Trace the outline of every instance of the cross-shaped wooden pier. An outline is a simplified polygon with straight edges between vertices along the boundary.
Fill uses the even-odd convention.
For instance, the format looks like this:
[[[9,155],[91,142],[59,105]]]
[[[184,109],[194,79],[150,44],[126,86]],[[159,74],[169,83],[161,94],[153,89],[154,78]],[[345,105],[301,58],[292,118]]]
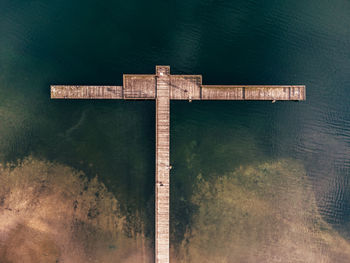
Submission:
[[[156,100],[156,149],[155,222],[155,263],[169,263],[169,180],[170,160],[169,156],[170,132],[170,100],[268,100],[272,101],[281,100],[292,100],[296,101],[305,100],[305,86],[300,85],[296,86],[274,86],[266,85],[262,86],[252,85],[202,85],[202,75],[170,75],[170,66],[156,66],[156,74],[138,75],[140,74],[123,74],[123,86],[73,86],[51,85],[51,98],[56,99],[116,99],[145,100],[151,99]]]

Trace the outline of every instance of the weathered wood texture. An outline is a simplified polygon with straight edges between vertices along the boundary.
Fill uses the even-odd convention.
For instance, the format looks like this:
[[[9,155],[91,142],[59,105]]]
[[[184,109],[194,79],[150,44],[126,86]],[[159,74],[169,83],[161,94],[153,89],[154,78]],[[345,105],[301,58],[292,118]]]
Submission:
[[[170,98],[176,100],[198,100],[201,98],[201,94],[202,76],[200,75],[170,75]]]
[[[202,85],[201,95],[202,93],[201,99],[206,100],[306,100],[305,86],[299,85],[290,86],[256,85],[224,85],[220,86],[216,85]]]
[[[155,231],[155,263],[169,263],[169,184],[170,156],[169,158],[170,150],[170,94],[169,89],[170,79],[166,68],[162,71],[161,67],[157,72],[158,74],[156,81],[157,92],[156,107],[156,185],[155,214],[155,224],[156,222]]]
[[[123,87],[121,86],[71,86],[51,85],[51,98],[56,99],[123,99]]]
[[[268,100],[306,100],[306,90],[305,86],[299,85],[284,85],[280,86],[266,85],[202,85],[202,75],[170,75],[170,66],[156,66],[156,75],[152,74],[147,75],[123,74],[123,86],[63,86],[55,85],[51,86],[51,98],[72,99],[156,99],[157,95],[156,78],[166,76],[169,78],[169,98],[175,100]]]
[[[156,68],[156,74],[157,76],[170,75],[170,66],[166,65],[157,65]]]
[[[156,82],[155,75],[139,75],[125,74],[123,75],[124,97],[126,99],[155,99],[156,95]]]
[[[230,86],[219,86],[221,87],[216,86],[202,85],[201,95],[201,99],[206,100],[243,100],[244,98],[243,93],[243,89],[242,87]]]

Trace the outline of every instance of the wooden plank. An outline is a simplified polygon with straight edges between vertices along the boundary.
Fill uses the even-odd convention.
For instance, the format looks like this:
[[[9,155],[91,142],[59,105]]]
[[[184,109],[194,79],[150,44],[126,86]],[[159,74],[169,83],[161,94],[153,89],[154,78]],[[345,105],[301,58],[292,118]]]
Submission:
[[[201,90],[203,100],[306,100],[305,91],[305,86],[299,85],[282,86],[278,85],[202,85],[202,92]]]
[[[89,86],[71,85],[67,86],[63,85],[50,85],[51,93],[51,98],[54,99],[123,99],[123,86]]]
[[[170,75],[170,98],[174,100],[198,100],[201,98],[201,94],[202,76],[200,75]]]
[[[170,193],[169,182],[170,184],[169,173],[170,134],[170,95],[169,88],[170,84],[169,71],[165,68],[157,68],[157,73],[163,73],[161,74],[157,74],[156,85],[157,90],[156,107],[156,178],[155,222],[156,223],[155,230],[155,263],[169,263],[169,198]]]
[[[237,86],[226,86],[206,85],[202,85],[201,98],[203,100],[244,100],[243,91],[243,87]]]
[[[305,86],[291,86],[290,89],[290,100],[306,100],[306,90]]]
[[[166,65],[167,66],[161,65],[157,65],[156,68],[156,75],[158,76],[162,76],[163,74],[166,75],[170,75],[170,66]]]
[[[128,74],[124,74],[123,76],[124,98],[125,99],[155,99],[156,95],[156,79],[155,75],[146,75]]]

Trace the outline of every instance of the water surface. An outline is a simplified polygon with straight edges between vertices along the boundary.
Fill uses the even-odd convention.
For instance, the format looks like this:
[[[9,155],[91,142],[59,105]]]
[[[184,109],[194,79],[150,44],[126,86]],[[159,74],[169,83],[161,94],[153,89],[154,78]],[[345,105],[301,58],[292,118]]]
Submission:
[[[254,208],[263,199],[278,210],[286,204],[279,204],[277,197],[281,187],[292,196],[290,189],[299,189],[297,193],[314,196],[308,204],[296,201],[301,207],[312,207],[312,218],[321,218],[333,237],[328,246],[334,248],[342,237],[345,245],[350,241],[350,189],[349,185],[350,123],[348,90],[350,86],[350,4],[347,0],[329,1],[229,1],[136,1],[0,1],[0,160],[4,163],[31,158],[48,161],[83,171],[88,178],[98,177],[120,204],[120,213],[126,217],[126,234],[130,237],[142,232],[149,245],[148,250],[152,251],[154,227],[154,146],[155,106],[153,101],[50,101],[49,84],[99,84],[122,85],[122,73],[153,73],[155,64],[171,65],[172,74],[203,74],[204,84],[303,84],[307,86],[307,101],[298,103],[290,102],[187,102],[171,102],[171,152],[172,174],[171,224],[173,255],[180,255],[185,241],[191,246],[190,233],[202,233],[197,224],[203,219],[197,196],[201,185],[198,177],[210,182],[221,190],[219,178],[236,178],[251,173],[243,171],[251,169],[257,173],[263,165],[271,174],[280,173],[286,177],[307,178],[300,181],[286,180],[278,186],[278,180],[262,182],[276,190],[276,199],[252,198]],[[274,254],[243,256],[244,252],[238,249],[234,254],[219,250],[215,261],[234,262],[234,258],[246,258],[246,262],[255,262],[264,257],[270,262],[278,262]],[[270,232],[264,221],[248,221],[248,225],[237,221],[236,233],[245,228],[247,233]],[[225,208],[234,212],[226,218],[241,217],[243,212],[237,208],[239,202]],[[311,253],[309,262],[333,260],[330,250],[317,259]],[[319,226],[299,220],[297,225],[320,230]],[[227,238],[226,249],[236,242],[234,233]],[[209,223],[219,228],[225,224],[209,217]],[[259,237],[253,235],[240,242],[248,245]],[[308,238],[310,246],[321,247],[316,238]],[[257,191],[240,181],[240,190]],[[287,238],[286,248],[296,243],[295,239]],[[348,257],[337,254],[339,262],[347,262]],[[275,243],[257,243],[257,246],[271,246]],[[206,250],[211,243],[202,243],[201,247]],[[182,260],[189,262],[194,261],[189,255]],[[214,200],[209,198],[207,203],[216,206]],[[236,186],[236,179],[226,179]],[[254,232],[254,225],[262,227]],[[188,253],[195,257],[190,248]]]

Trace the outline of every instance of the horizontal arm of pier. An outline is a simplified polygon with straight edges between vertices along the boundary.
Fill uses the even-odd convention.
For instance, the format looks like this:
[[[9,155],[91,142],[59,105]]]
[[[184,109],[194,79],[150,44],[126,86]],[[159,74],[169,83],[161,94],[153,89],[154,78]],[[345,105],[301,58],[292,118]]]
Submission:
[[[123,99],[123,86],[94,86],[64,85],[51,85],[51,98],[54,99]]]
[[[201,85],[201,75],[190,75],[186,76],[180,75],[170,75],[169,91],[171,100],[286,100],[302,101],[306,99],[306,87],[302,85],[210,85]],[[156,99],[157,95],[155,86],[156,78],[154,75],[124,75],[124,86],[103,86],[51,85],[51,98],[56,99],[144,99]]]
[[[305,100],[306,98],[305,86],[301,85],[201,85],[201,95],[200,99],[205,100],[298,100]]]

